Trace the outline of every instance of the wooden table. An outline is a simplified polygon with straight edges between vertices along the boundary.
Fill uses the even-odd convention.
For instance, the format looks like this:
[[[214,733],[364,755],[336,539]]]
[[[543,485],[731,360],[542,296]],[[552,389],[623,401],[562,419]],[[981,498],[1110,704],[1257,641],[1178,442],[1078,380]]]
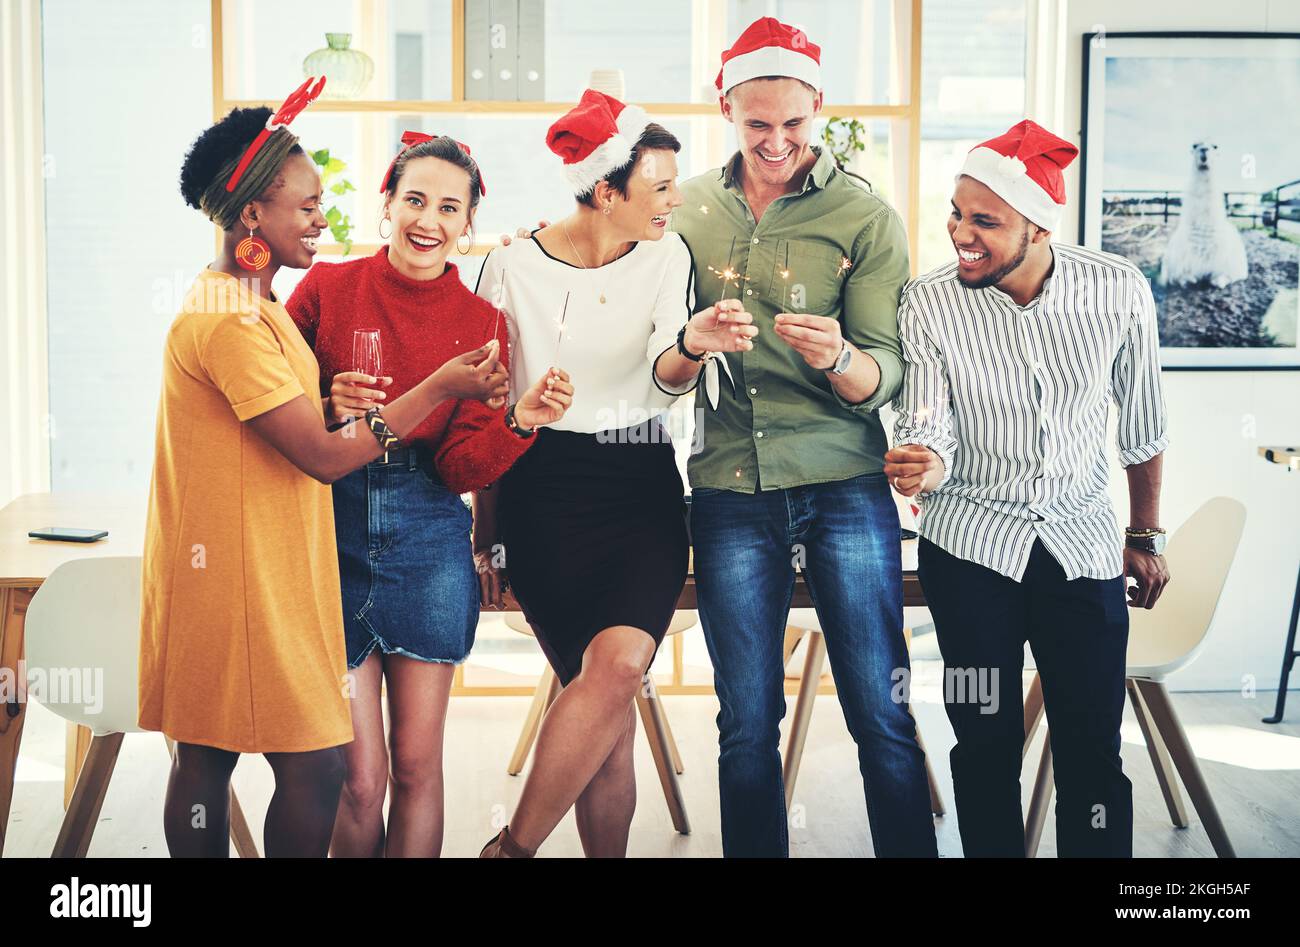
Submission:
[[[16,673],[23,655],[24,626],[27,607],[37,589],[56,567],[73,559],[109,556],[139,556],[142,550],[146,503],[144,497],[111,497],[60,493],[24,495],[0,509],[0,669],[23,690],[25,686]],[[15,770],[27,704],[13,697],[0,708],[0,854],[3,850],[12,799]],[[106,529],[109,537],[94,543],[55,542],[31,539],[27,534],[30,530],[52,526]],[[64,802],[66,806],[75,785],[79,764],[89,745],[90,729],[69,725]]]
[[[55,567],[74,559],[105,556],[141,556],[146,509],[145,497],[110,497],[67,493],[22,495],[0,510],[0,667],[12,673],[14,681],[23,652],[24,623],[28,602]],[[3,848],[12,798],[14,777],[26,705],[15,699],[0,708],[0,854]],[[69,723],[65,769],[64,805],[68,804],[91,737],[89,729]],[[55,542],[31,539],[26,535],[30,530],[52,526],[106,529],[108,538],[94,543]],[[903,591],[905,606],[925,606],[925,599],[915,572],[904,572]],[[801,574],[797,576],[791,607],[812,608],[811,596]],[[694,576],[689,576],[678,602],[679,609],[697,609]],[[507,593],[507,610],[519,610],[512,594]],[[704,686],[699,692],[710,693],[712,689]]]

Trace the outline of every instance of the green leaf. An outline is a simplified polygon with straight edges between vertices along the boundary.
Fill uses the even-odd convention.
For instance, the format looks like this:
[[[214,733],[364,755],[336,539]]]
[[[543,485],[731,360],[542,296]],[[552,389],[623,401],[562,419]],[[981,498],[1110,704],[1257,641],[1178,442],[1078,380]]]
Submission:
[[[331,192],[340,196],[350,191],[356,191],[355,187],[347,180],[345,179],[330,187]]]
[[[332,229],[342,218],[342,212],[336,207],[330,207],[325,214],[326,219]]]
[[[329,149],[325,148],[311,153],[311,157],[314,163],[321,166],[325,166],[329,163],[330,159]]]

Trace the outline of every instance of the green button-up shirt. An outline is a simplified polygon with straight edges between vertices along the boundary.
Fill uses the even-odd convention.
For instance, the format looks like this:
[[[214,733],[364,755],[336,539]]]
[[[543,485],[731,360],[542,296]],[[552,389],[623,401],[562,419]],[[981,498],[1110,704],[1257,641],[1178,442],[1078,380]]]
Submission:
[[[829,152],[821,149],[801,188],[774,201],[756,223],[735,175],[741,157],[737,153],[726,166],[687,180],[680,188],[685,202],[672,213],[673,228],[684,238],[693,256],[697,312],[723,297],[740,299],[760,330],[752,351],[725,354],[735,391],[722,371],[717,410],[711,410],[701,392],[697,400],[698,452],[691,455],[687,469],[692,486],[749,493],[845,479],[882,470],[887,443],[877,408],[895,398],[904,374],[896,319],[900,295],[909,275],[907,240],[899,215],[863,181],[839,170]],[[825,374],[811,367],[774,332],[774,316],[780,312],[803,312],[837,318],[847,342],[871,355],[880,367],[881,381],[873,396],[857,405],[844,401],[834,390]],[[726,284],[719,274],[729,267],[738,275]]]

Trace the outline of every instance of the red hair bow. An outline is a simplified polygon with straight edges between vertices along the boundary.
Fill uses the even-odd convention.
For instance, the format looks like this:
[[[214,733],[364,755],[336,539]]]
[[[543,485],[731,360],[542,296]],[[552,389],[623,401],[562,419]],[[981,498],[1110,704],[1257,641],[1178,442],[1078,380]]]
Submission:
[[[310,77],[292,93],[269,119],[265,127],[248,147],[241,158],[225,188],[228,193],[232,193],[253,159],[274,131],[289,125],[298,115],[320,95],[325,85],[325,77]]]
[[[420,131],[406,130],[401,137],[402,147],[393,159],[383,177],[380,189],[381,193],[387,192],[391,177],[394,172],[396,164],[402,155],[413,146],[429,141],[440,136],[427,134]],[[486,187],[481,168],[474,162],[479,174],[479,188],[481,197],[486,195]],[[468,156],[473,157],[470,148],[463,143],[456,141],[457,146]]]

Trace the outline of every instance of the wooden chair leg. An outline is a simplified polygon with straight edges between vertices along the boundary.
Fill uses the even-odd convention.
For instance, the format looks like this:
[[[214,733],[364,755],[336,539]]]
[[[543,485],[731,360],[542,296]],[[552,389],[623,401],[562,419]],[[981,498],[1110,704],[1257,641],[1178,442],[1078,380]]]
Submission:
[[[1133,679],[1128,679],[1125,686],[1140,727],[1173,825],[1178,828],[1187,828],[1189,824],[1186,812],[1166,746],[1152,722],[1149,711]]]
[[[1044,744],[1026,818],[1025,837],[1025,854],[1027,858],[1035,857],[1038,849],[1054,790],[1054,771],[1050,740],[1050,733],[1044,733]]]
[[[674,828],[681,834],[688,835],[690,830],[683,794],[671,761],[661,703],[651,677],[647,674],[644,687],[637,693],[636,702],[669,810]]]
[[[801,640],[809,633],[807,630],[791,626],[787,626],[783,641],[783,652],[782,667],[789,663],[790,659]]]
[[[69,807],[78,776],[83,765],[93,736],[92,731],[87,727],[68,721],[65,725],[65,761],[63,806],[66,811]]]
[[[783,776],[787,812],[791,806],[812,713],[825,659],[824,636],[818,632],[808,632],[807,650],[794,712],[788,737],[783,766]]]
[[[667,741],[671,761],[675,772],[679,775],[684,774],[684,765],[680,755],[676,741],[670,726],[668,718],[661,705],[661,714],[665,736]]]
[[[56,858],[85,858],[116,762],[124,735],[120,732],[93,737],[84,764],[78,777],[71,801],[60,828],[52,854]]]
[[[942,817],[945,813],[945,807],[939,785],[931,764],[918,724],[916,728],[916,741],[923,754],[929,792],[932,814],[936,817]],[[909,704],[908,709],[915,723],[915,717]]]
[[[541,719],[558,694],[560,688],[558,678],[548,663],[539,679],[530,708],[507,769],[508,775],[517,776],[522,772],[540,727]]]
[[[1187,737],[1175,712],[1163,683],[1135,678],[1136,684],[1197,812],[1209,836],[1216,854],[1220,857],[1236,857],[1224,825],[1212,798]]]
[[[1022,750],[1022,762],[1027,754],[1034,735],[1044,712],[1041,677],[1036,672],[1024,700],[1024,726],[1025,738]]]

